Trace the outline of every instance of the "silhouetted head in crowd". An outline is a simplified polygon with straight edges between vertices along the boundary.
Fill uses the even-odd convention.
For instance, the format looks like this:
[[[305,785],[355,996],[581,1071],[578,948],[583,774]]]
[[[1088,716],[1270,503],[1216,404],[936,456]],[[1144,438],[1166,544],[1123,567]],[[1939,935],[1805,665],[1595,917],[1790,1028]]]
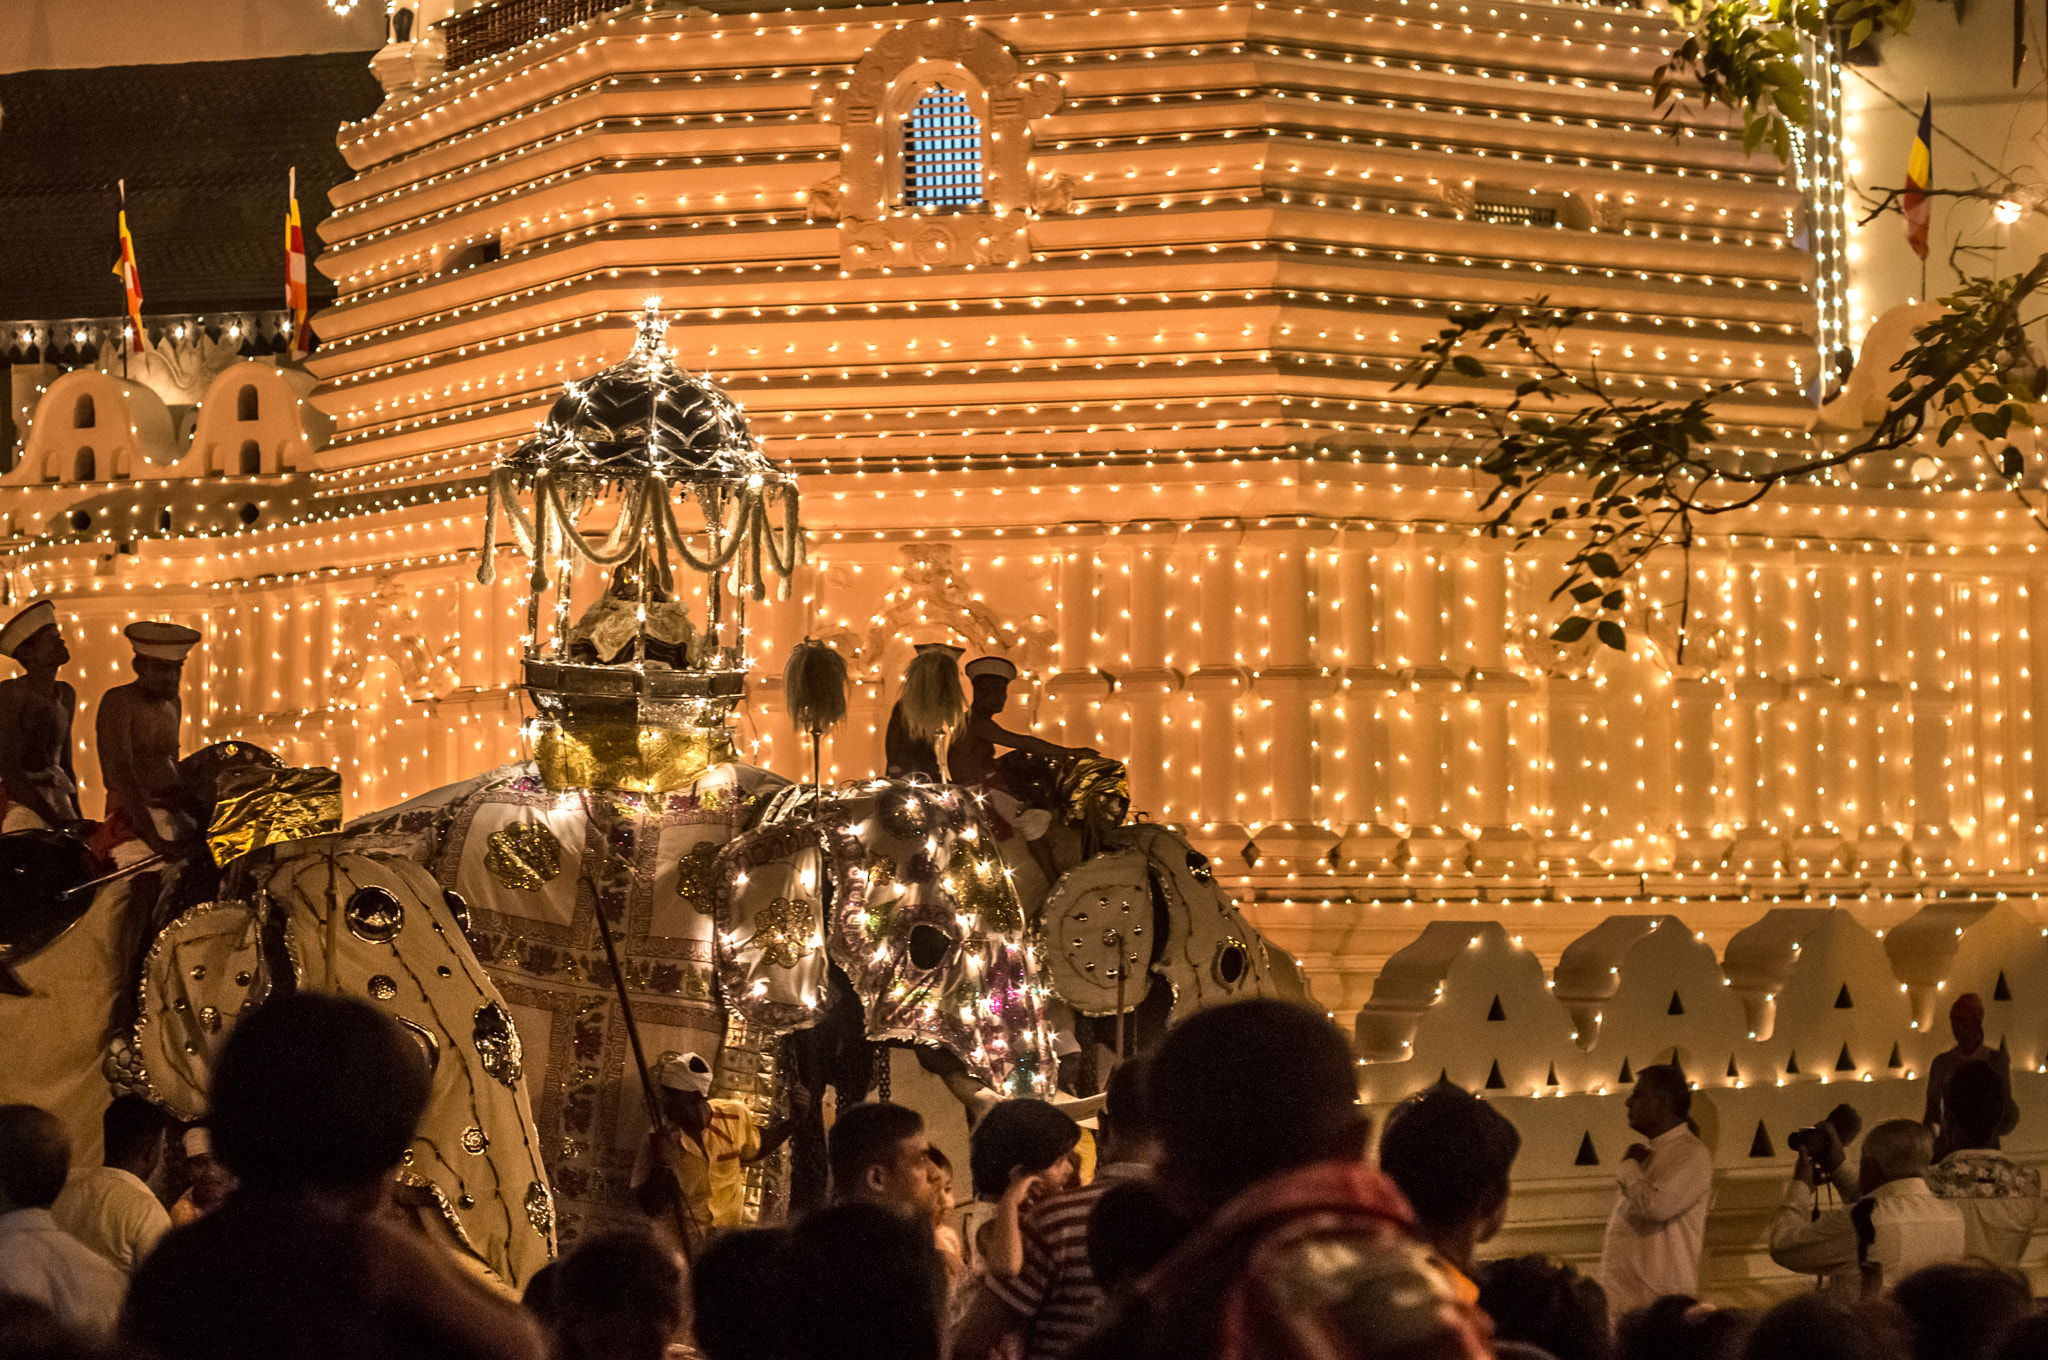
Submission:
[[[1631,1129],[1653,1139],[1688,1122],[1691,1100],[1690,1086],[1681,1069],[1671,1064],[1656,1064],[1640,1068],[1625,1105]]]
[[[682,1267],[673,1252],[643,1230],[609,1231],[583,1241],[559,1261],[547,1299],[553,1360],[661,1360],[680,1333],[687,1311]]]
[[[161,1107],[137,1095],[125,1094],[112,1100],[102,1115],[103,1147],[103,1165],[124,1170],[147,1182],[162,1161],[164,1131],[168,1124],[168,1115]]]
[[[8,1360],[106,1360],[107,1350],[66,1325],[44,1304],[17,1294],[0,1293],[0,1356]]]
[[[1617,1320],[1616,1337],[1618,1360],[1737,1360],[1755,1317],[1743,1311],[1717,1309],[1684,1295],[1668,1295]]]
[[[1910,1353],[1895,1311],[1885,1304],[1840,1302],[1825,1293],[1799,1295],[1773,1307],[1759,1318],[1742,1351],[1742,1360],[1899,1360]]]
[[[1900,1279],[1890,1293],[1893,1302],[1904,1316],[1911,1340],[1913,1360],[1991,1360],[2007,1332],[2034,1309],[2030,1289],[2024,1277],[1994,1267],[1957,1262],[1927,1266]]]
[[[65,1131],[56,1116],[32,1104],[0,1105],[0,1214],[23,1209],[48,1209],[63,1189],[69,1170],[70,1150]]]
[[[937,1187],[922,1116],[908,1108],[884,1101],[842,1107],[827,1137],[832,1199],[842,1202],[856,1200],[879,1204],[928,1223]]]
[[[429,1094],[429,1074],[419,1047],[393,1020],[368,1004],[335,994],[300,991],[269,1002],[237,1022],[214,1069],[209,1120],[213,1153],[239,1180],[243,1191],[267,1194],[313,1189],[361,1194],[367,1208],[381,1200],[384,1185],[409,1145]]]
[[[1609,1360],[1613,1353],[1605,1292],[1598,1283],[1567,1264],[1539,1255],[1527,1255],[1488,1262],[1478,1268],[1479,1306],[1494,1322],[1496,1338],[1533,1344],[1560,1360]]]
[[[1866,1196],[1882,1185],[1897,1180],[1924,1176],[1932,1155],[1932,1136],[1927,1127],[1915,1120],[1895,1119],[1881,1122],[1871,1129],[1863,1139],[1859,1169],[1859,1185]]]
[[[1099,1115],[1097,1132],[1098,1164],[1105,1165],[1117,1162],[1156,1162],[1159,1154],[1159,1134],[1150,1091],[1149,1062],[1146,1058],[1131,1058],[1116,1065],[1107,1084],[1104,1105]]]
[[[1986,1062],[1966,1062],[1949,1076],[1941,1095],[1943,1120],[1947,1128],[1949,1146],[1959,1149],[1993,1148],[1998,1144],[1998,1129],[2006,1110],[2007,1093],[2005,1080]]]
[[[929,1223],[869,1202],[839,1203],[808,1216],[791,1231],[787,1278],[801,1284],[789,1297],[790,1324],[795,1360],[939,1360],[943,1347],[946,1279]]]
[[[1379,1140],[1379,1162],[1382,1170],[1398,1185],[1418,1217],[1419,1235],[1452,1265],[1469,1274],[1475,1247],[1496,1236],[1506,1216],[1512,1166],[1522,1141],[1514,1125],[1489,1104],[1454,1086],[1440,1084],[1396,1108]]]
[[[1958,1050],[1966,1055],[1974,1053],[1984,1045],[1985,1004],[1979,994],[1973,992],[1960,995],[1952,1004],[1949,1017],[1951,1032]]]
[[[1079,1142],[1080,1128],[1071,1117],[1042,1099],[1007,1099],[986,1110],[971,1134],[969,1163],[973,1192],[978,1198],[993,1200],[1002,1196],[1016,1174],[1045,1176],[1059,1186],[1072,1177],[1071,1155]]]
[[[1114,1296],[1131,1289],[1178,1246],[1189,1228],[1154,1185],[1143,1178],[1119,1181],[1100,1196],[1090,1213],[1086,1233],[1088,1259],[1094,1278],[1104,1291]]]
[[[2048,1360],[2048,1312],[2036,1311],[2021,1320],[2008,1330],[1995,1353],[1995,1360]]]
[[[1360,1161],[1369,1127],[1356,1102],[1355,1066],[1346,1039],[1321,1013],[1287,1002],[1259,998],[1204,1010],[1173,1027],[1151,1059],[1148,1084],[1163,1146],[1158,1182],[1179,1213],[1202,1220],[1257,1181],[1324,1160]]]
[[[782,1227],[732,1231],[716,1237],[698,1257],[690,1273],[695,1347],[708,1360],[788,1360],[792,1350],[789,1310],[796,1293],[787,1273],[791,1233]]]

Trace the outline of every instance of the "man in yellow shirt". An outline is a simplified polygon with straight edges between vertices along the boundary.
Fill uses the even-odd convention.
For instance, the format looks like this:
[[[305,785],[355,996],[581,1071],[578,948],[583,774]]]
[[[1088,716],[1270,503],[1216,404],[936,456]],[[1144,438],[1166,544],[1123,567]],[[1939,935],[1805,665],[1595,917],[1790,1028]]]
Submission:
[[[746,1166],[776,1151],[793,1131],[792,1119],[775,1120],[765,1130],[756,1126],[748,1108],[739,1101],[710,1097],[713,1069],[695,1052],[663,1055],[655,1070],[662,1108],[662,1122],[650,1131],[636,1161],[631,1184],[640,1206],[658,1224],[673,1232],[679,1203],[688,1239],[678,1244],[692,1260],[714,1231],[743,1225]]]

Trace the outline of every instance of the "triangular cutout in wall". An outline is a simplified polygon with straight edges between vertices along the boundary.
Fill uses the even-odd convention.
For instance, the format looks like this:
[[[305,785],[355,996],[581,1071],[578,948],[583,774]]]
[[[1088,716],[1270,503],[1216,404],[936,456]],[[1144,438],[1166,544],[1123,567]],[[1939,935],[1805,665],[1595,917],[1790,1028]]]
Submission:
[[[1764,1122],[1760,1118],[1748,1153],[1751,1158],[1770,1158],[1775,1156],[1775,1151]]]
[[[1490,1008],[1486,1018],[1488,1022],[1499,1022],[1507,1020],[1499,995],[1495,995],[1492,1000]]]
[[[1499,1067],[1498,1061],[1494,1059],[1485,1083],[1485,1089],[1492,1090],[1506,1090],[1506,1084]]]
[[[1834,1068],[1835,1072],[1852,1072],[1856,1070],[1856,1064],[1845,1042],[1841,1050]]]
[[[1667,1008],[1667,1015],[1674,1016],[1683,1016],[1686,1012],[1680,994],[1674,990]]]
[[[2012,997],[2006,974],[2002,969],[1998,974],[1992,998],[1995,1001],[2010,1001]]]
[[[1902,1068],[1903,1064],[1899,1045],[1895,1042],[1892,1047],[1887,1066],[1889,1070],[1896,1070]]]
[[[1624,1085],[1634,1084],[1635,1077],[1628,1060],[1625,1056],[1617,1079],[1619,1084]]]
[[[1798,1075],[1800,1071],[1795,1048],[1789,1056],[1785,1071],[1786,1075]]]
[[[1575,1166],[1594,1166],[1601,1165],[1589,1130],[1583,1136],[1574,1162]]]
[[[1726,1077],[1732,1080],[1740,1079],[1741,1074],[1736,1062],[1735,1056],[1731,1053],[1726,1070]]]
[[[1834,1004],[1834,1009],[1852,1009],[1854,1004],[1845,981],[1841,986]]]
[[[1558,1087],[1560,1082],[1556,1072],[1554,1062],[1552,1062],[1549,1067],[1546,1085],[1550,1087]]]

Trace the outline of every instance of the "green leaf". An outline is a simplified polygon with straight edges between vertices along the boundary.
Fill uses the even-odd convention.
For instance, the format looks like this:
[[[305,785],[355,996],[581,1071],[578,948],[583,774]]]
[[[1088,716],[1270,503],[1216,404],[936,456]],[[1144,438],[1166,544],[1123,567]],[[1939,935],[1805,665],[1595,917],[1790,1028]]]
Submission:
[[[1591,626],[1591,619],[1575,616],[1563,620],[1552,633],[1551,640],[1568,644],[1576,642],[1584,636]]]
[[[1594,575],[1605,578],[1613,578],[1621,575],[1621,569],[1618,563],[1610,554],[1603,552],[1594,552],[1585,559],[1585,565]]]
[[[1937,435],[1937,446],[1946,445],[1953,437],[1962,424],[1965,418],[1959,415],[1950,418],[1944,423]]]
[[[1979,403],[1994,405],[2003,402],[2006,396],[2006,391],[2002,384],[1987,381],[1979,384],[1976,388],[1974,394]]]
[[[1623,607],[1625,600],[1625,592],[1617,590],[1607,594],[1601,601],[1601,608],[1608,610],[1617,610]]]
[[[1613,620],[1601,620],[1597,627],[1597,635],[1600,642],[1617,651],[1626,650],[1626,637],[1623,625]]]
[[[1584,604],[1601,595],[1603,589],[1597,582],[1582,582],[1569,592],[1577,603]]]
[[[2010,424],[2010,418],[2002,412],[1975,412],[1970,417],[1970,422],[1981,434],[1990,439],[2001,439],[2005,437]]]
[[[1452,357],[1452,365],[1457,372],[1465,377],[1480,378],[1486,376],[1486,367],[1475,357],[1465,354],[1459,354]]]
[[[1869,37],[1873,27],[1873,21],[1867,18],[1858,21],[1852,28],[1847,47],[1852,50],[1862,45]]]

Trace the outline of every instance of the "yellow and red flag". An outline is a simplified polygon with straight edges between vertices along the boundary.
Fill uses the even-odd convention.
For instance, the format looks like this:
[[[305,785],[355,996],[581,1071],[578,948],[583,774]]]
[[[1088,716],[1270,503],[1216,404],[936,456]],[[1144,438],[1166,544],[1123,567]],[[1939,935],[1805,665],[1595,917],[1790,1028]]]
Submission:
[[[308,304],[308,276],[302,221],[296,194],[296,167],[290,171],[286,225],[286,280],[287,308],[292,318],[287,357],[300,358],[311,351],[311,336],[307,328]]]
[[[1909,244],[1923,261],[1928,257],[1929,197],[1927,192],[1931,187],[1931,148],[1932,132],[1930,95],[1926,99],[1909,156],[1902,206]]]
[[[142,352],[144,348],[144,334],[141,312],[143,297],[133,242],[126,219],[125,202],[125,179],[118,182],[120,196],[120,207],[118,215],[118,245],[111,272],[121,278],[124,291],[125,309],[130,320],[128,346],[132,352]]]

